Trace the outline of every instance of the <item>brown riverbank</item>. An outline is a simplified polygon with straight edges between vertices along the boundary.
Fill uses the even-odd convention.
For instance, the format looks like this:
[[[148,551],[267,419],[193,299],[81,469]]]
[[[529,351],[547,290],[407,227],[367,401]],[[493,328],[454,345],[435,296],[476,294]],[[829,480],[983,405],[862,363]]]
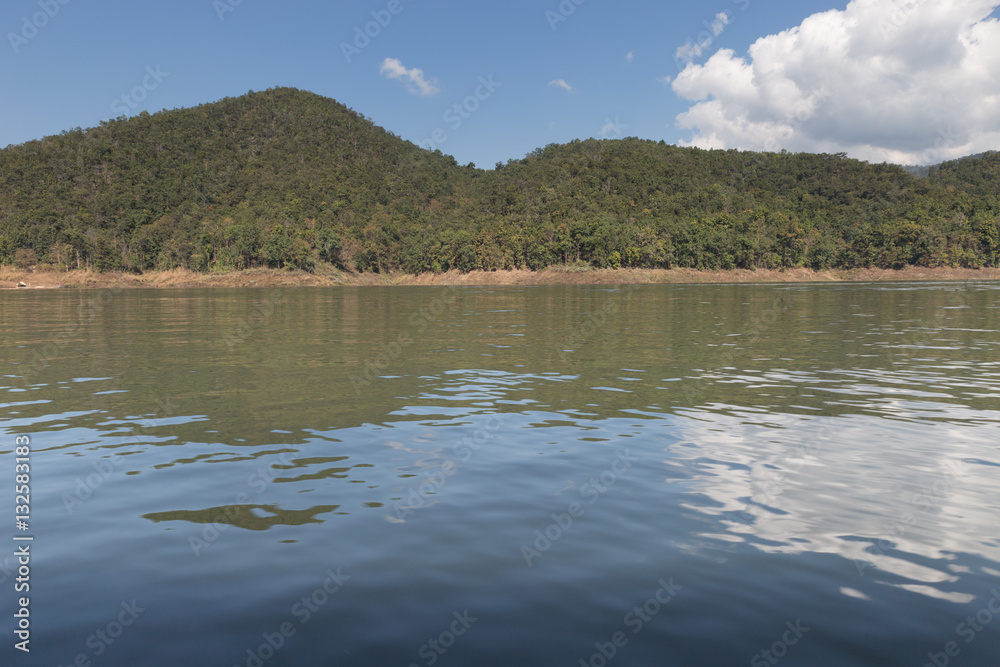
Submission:
[[[904,281],[963,281],[1000,280],[1000,269],[974,269],[910,267],[900,270],[865,269],[813,271],[808,269],[764,270],[699,271],[690,269],[580,269],[558,267],[536,272],[524,270],[462,273],[455,271],[439,274],[354,274],[337,272],[324,275],[293,271],[259,269],[219,274],[205,274],[182,270],[148,273],[140,275],[120,273],[25,271],[7,267],[0,269],[0,288],[15,289],[20,281],[30,288],[143,288],[345,286],[409,285],[414,286],[459,285],[479,285],[634,284],[841,282]]]

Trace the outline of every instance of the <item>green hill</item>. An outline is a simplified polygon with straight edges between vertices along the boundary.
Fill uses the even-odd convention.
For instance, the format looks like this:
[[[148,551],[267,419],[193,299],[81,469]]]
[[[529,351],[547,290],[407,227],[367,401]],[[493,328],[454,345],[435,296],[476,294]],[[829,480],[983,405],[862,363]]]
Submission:
[[[929,179],[938,185],[965,193],[979,205],[994,211],[1000,210],[1000,152],[993,151],[940,164],[931,168]]]
[[[74,130],[0,151],[0,264],[40,262],[56,266],[135,271],[183,267],[207,272],[259,266],[406,272],[543,267],[557,263],[584,262],[597,266],[736,268],[809,266],[813,268],[916,265],[997,266],[1000,259],[997,200],[1000,171],[996,152],[941,165],[923,180],[894,165],[870,165],[838,155],[774,154],[688,149],[640,139],[578,141],[546,147],[490,171],[459,166],[453,158],[407,143],[333,100],[283,87],[186,109],[111,121],[91,130]]]

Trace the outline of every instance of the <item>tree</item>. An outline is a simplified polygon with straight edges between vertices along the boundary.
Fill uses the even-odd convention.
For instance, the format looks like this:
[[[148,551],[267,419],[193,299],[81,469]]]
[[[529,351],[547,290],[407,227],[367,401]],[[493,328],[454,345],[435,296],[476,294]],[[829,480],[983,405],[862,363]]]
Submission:
[[[16,262],[16,249],[34,250],[42,261],[107,270],[145,270],[183,267],[203,271],[266,266],[314,270],[319,262],[362,271],[541,268],[557,263],[586,262],[594,266],[730,268],[936,265],[993,266],[1000,264],[1000,153],[989,153],[939,165],[921,179],[893,165],[873,165],[837,155],[777,154],[702,150],[637,139],[588,140],[548,146],[485,171],[399,139],[338,102],[291,88],[277,88],[201,106],[114,120],[0,150],[0,263]]]
[[[37,264],[37,254],[33,249],[27,248],[19,248],[15,254],[15,263],[17,267],[23,270],[28,270]]]

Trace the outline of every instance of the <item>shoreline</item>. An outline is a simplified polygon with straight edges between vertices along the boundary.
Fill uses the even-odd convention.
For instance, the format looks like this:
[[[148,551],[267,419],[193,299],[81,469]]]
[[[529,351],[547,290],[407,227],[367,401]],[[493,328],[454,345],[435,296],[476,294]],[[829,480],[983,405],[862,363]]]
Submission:
[[[538,271],[522,270],[428,273],[418,275],[404,274],[354,274],[337,272],[326,274],[274,269],[255,269],[218,274],[204,274],[181,269],[140,274],[120,273],[102,273],[80,270],[66,272],[21,270],[7,267],[0,270],[0,289],[18,290],[18,282],[25,282],[28,289],[179,288],[205,288],[397,286],[479,286],[681,284],[852,282],[908,282],[912,281],[959,282],[1000,280],[1000,268],[977,269],[909,267],[898,270],[881,269],[815,270],[801,268],[782,270],[771,269],[702,271],[681,268],[667,269],[584,269],[557,267]]]

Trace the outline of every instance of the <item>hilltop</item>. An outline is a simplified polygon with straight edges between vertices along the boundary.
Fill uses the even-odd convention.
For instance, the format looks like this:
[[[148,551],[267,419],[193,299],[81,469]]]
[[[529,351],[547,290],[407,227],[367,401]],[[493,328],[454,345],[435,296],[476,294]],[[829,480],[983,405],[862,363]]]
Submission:
[[[835,155],[709,151],[638,139],[590,140],[547,146],[489,171],[460,165],[450,156],[416,147],[334,100],[291,88],[278,88],[195,107],[120,119],[0,150],[0,263],[140,273],[155,270],[222,272],[260,267],[294,268],[312,272],[403,272],[538,269],[556,265],[712,270],[804,267],[817,270],[918,266],[995,267],[1000,265],[1000,154],[990,153],[938,165],[923,179],[896,165],[874,165]]]

